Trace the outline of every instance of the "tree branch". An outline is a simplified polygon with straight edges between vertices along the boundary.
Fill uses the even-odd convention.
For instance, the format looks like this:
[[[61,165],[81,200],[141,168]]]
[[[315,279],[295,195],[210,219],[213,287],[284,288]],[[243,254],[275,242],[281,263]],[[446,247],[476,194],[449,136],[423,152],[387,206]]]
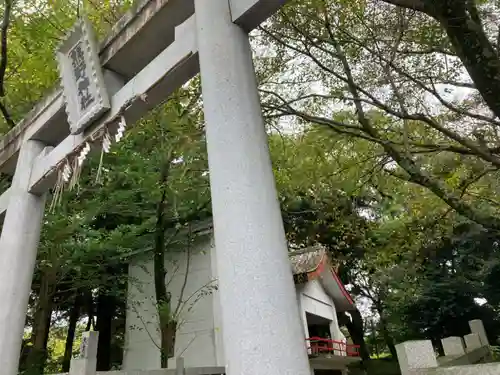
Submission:
[[[346,83],[352,94],[352,89],[356,90],[357,95],[352,97],[358,114],[360,109],[363,110],[362,102],[366,102],[379,108],[385,111],[389,114],[404,120],[409,120],[422,121],[452,140],[470,149],[472,153],[497,166],[500,166],[500,159],[491,153],[488,149],[484,149],[474,142],[443,126],[433,119],[421,113],[415,114],[404,114],[390,107],[379,100],[369,92],[358,85],[354,80],[350,80],[333,69],[327,66],[315,56],[307,46],[304,46],[306,50],[303,50],[284,41],[268,30],[261,27],[262,31],[277,42],[289,48],[310,58],[318,67],[331,74],[336,78]],[[444,100],[436,91],[428,87],[420,81],[402,70],[393,63],[351,35],[347,34],[353,41],[366,50],[376,56],[389,65],[398,73],[409,79],[422,89],[434,95],[449,109],[458,113],[495,124],[500,125],[499,121],[478,114],[474,114],[457,108]],[[330,44],[335,48],[336,43],[332,33],[332,28],[330,25],[329,30],[331,37]],[[338,50],[330,55],[341,60]],[[370,99],[371,103],[358,94],[361,93]],[[292,25],[296,31],[302,33],[296,26]]]
[[[382,0],[383,2],[397,6],[418,11],[424,12],[425,8],[425,3],[421,0]]]
[[[1,58],[0,65],[0,97],[5,97],[4,79],[7,67],[7,43],[8,29],[10,25],[10,19],[12,7],[12,0],[5,0],[5,7],[3,19],[0,32],[1,34],[1,49],[0,54]]]
[[[451,111],[457,113],[479,120],[491,123],[497,126],[500,126],[500,121],[496,120],[493,118],[479,114],[470,112],[466,110],[458,108],[451,103],[447,101],[439,94],[431,81],[432,88],[429,87],[420,80],[408,73],[398,66],[392,61],[365,44],[351,34],[348,34],[352,41],[362,48],[374,55],[387,64],[397,73],[414,83],[423,90],[431,94],[445,107]],[[471,87],[464,84],[461,85],[465,87]],[[431,76],[427,78],[431,80]],[[473,84],[471,88],[475,88]]]
[[[431,47],[426,49],[420,50],[406,49],[398,50],[397,52],[404,55],[426,55],[436,53],[445,55],[456,56],[456,53],[453,52],[443,48],[437,47]]]
[[[12,128],[16,126],[16,124],[14,120],[12,118],[6,107],[0,99],[0,111],[2,114],[8,125]]]
[[[467,10],[471,18],[478,26],[482,28],[482,23],[481,18],[480,18],[478,9],[475,3],[476,0],[467,0],[466,4]]]
[[[327,126],[338,133],[356,137],[380,144],[387,142],[397,146],[402,146],[402,143],[387,139],[375,139],[362,132],[361,128],[357,126],[336,121],[330,118],[310,115],[306,113],[293,108],[291,104],[310,98],[337,99],[354,100],[351,98],[337,98],[329,95],[313,94],[306,95],[302,97],[288,101],[276,93],[261,89],[260,91],[270,95],[275,95],[282,103],[281,107],[264,103],[262,108],[279,112],[271,115],[267,115],[266,118],[273,118],[287,116],[293,116],[298,117],[308,122],[314,123]],[[440,144],[409,142],[409,145],[417,149],[410,152],[415,153],[450,152],[462,155],[471,155],[478,156],[475,152],[469,148],[444,144]],[[364,102],[378,107],[376,104],[366,99],[360,99]],[[498,149],[487,149],[491,152],[498,152]],[[413,116],[409,115],[408,119],[417,119]]]
[[[409,181],[419,185],[428,189],[441,199],[461,215],[485,227],[500,231],[500,219],[478,210],[467,204],[458,196],[449,190],[443,182],[430,176],[412,159],[399,152],[396,147],[385,141],[382,145],[387,154],[409,175]],[[359,99],[359,95],[348,60],[339,45],[337,44],[336,51],[339,56],[348,81],[348,86],[354,98],[359,122],[368,135],[374,138],[380,138],[377,131],[372,125],[366,115]]]
[[[0,31],[1,46],[0,51],[0,98],[5,98],[5,76],[7,68],[8,58],[8,51],[7,47],[8,35],[8,29],[10,25],[10,20],[13,0],[5,0],[5,7],[4,12],[3,19]],[[0,110],[3,116],[10,127],[14,127],[15,124],[4,103],[0,103]]]
[[[184,278],[180,293],[178,297],[177,305],[173,314],[174,319],[177,319],[180,310],[183,302],[184,295],[188,280],[188,276],[190,271],[191,257],[191,246],[192,236],[191,227],[191,223],[188,223],[188,237],[187,242],[188,240],[186,255],[186,266]]]
[[[477,90],[474,84],[473,83],[456,81],[450,80],[440,80],[440,81],[436,83],[443,84],[445,84],[454,86],[459,87],[467,88],[475,90]]]

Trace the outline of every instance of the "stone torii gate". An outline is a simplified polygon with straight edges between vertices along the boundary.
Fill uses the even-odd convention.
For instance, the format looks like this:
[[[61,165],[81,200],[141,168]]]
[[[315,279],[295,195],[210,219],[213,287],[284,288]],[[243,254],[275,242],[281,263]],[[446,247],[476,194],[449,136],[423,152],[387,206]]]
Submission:
[[[122,116],[129,123],[133,123],[162,101],[177,88],[201,71],[217,257],[227,371],[228,375],[305,375],[310,373],[287,253],[287,248],[260,105],[248,33],[280,8],[287,0],[141,0],[115,25],[110,36],[101,44],[98,52],[109,103],[103,115],[79,131],[70,131],[71,124],[65,111],[66,98],[61,89],[48,96],[31,111],[26,118],[7,134],[0,143],[0,171],[14,174],[12,186],[0,196],[0,213],[5,216],[0,242],[0,365],[2,375],[16,375],[27,307],[43,216],[47,191],[53,186],[61,164],[84,145],[94,140],[104,127],[114,126]]]

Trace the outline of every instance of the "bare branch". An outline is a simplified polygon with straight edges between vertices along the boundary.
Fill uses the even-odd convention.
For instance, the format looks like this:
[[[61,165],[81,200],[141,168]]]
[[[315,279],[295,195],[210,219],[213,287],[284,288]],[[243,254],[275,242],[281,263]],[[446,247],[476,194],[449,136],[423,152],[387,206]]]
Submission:
[[[500,121],[495,120],[494,118],[471,112],[457,107],[443,98],[437,91],[435,87],[431,88],[429,87],[420,80],[416,78],[402,69],[394,63],[372,48],[363,43],[352,34],[348,34],[352,41],[372,54],[378,57],[382,61],[388,64],[394,71],[408,79],[414,83],[423,90],[433,95],[443,106],[452,111],[482,121],[488,122],[500,127]]]
[[[471,192],[466,192],[466,195],[468,195],[478,199],[483,200],[497,207],[500,207],[500,202],[491,198],[487,197],[487,196]]]
[[[324,64],[305,46],[306,51],[300,49],[284,41],[268,30],[261,28],[262,31],[279,43],[295,51],[303,54],[311,59],[319,67],[347,84],[353,96],[349,99],[355,103],[358,116],[365,112],[361,103],[365,102],[375,106],[385,111],[389,114],[404,120],[409,120],[422,121],[452,140],[470,149],[472,153],[493,164],[500,167],[500,159],[492,153],[489,149],[485,149],[471,140],[466,138],[442,125],[430,117],[421,113],[415,114],[405,114],[393,109],[379,100],[369,92],[358,85],[354,80],[351,73],[351,78],[341,75],[333,69],[328,67]],[[390,61],[371,48],[362,43],[356,38],[350,35],[351,39],[365,49],[381,59],[398,73],[406,77],[423,89],[439,98],[452,110],[479,119],[497,124],[500,124],[499,122],[481,115],[469,113],[458,108],[445,101],[435,90],[428,87],[419,80],[405,72]],[[323,120],[316,117],[300,114],[300,117],[309,121],[325,124]],[[334,48],[336,44],[331,25],[329,31],[331,38],[331,43]],[[332,53],[333,57],[339,58],[344,66],[347,61],[342,61],[338,49],[336,53]],[[380,138],[371,136],[367,138],[372,140],[377,139],[380,145]],[[361,93],[372,101],[367,101],[358,94]],[[331,121],[325,125],[332,126]],[[363,138],[368,137],[365,134]],[[353,94],[353,89],[356,94]],[[292,115],[295,113],[288,113]]]

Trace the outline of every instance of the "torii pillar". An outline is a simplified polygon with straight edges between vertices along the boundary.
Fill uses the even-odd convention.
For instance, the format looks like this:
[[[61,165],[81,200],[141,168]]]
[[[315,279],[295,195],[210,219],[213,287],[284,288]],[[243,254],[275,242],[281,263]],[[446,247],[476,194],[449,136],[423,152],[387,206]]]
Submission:
[[[0,295],[2,299],[0,303],[4,306],[0,310],[0,373],[7,375],[17,374],[20,355],[20,351],[25,323],[26,312],[28,308],[29,295],[36,259],[45,204],[45,194],[41,196],[29,193],[29,185],[33,162],[46,146],[38,141],[29,140],[24,142],[21,148],[11,188],[11,194],[0,238]]]
[[[228,375],[311,375],[287,251],[287,246],[260,104],[250,45],[247,33],[232,22],[229,0],[195,0],[195,6],[209,164],[217,262],[222,309],[223,338]]]

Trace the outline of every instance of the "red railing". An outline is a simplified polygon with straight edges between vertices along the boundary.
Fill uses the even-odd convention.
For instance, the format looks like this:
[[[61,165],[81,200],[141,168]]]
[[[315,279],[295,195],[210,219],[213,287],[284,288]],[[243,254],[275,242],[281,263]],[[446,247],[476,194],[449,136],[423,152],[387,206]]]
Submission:
[[[312,355],[325,354],[330,354],[342,356],[359,357],[359,345],[353,345],[345,343],[345,342],[328,339],[317,337],[313,337],[306,339],[308,349]]]

